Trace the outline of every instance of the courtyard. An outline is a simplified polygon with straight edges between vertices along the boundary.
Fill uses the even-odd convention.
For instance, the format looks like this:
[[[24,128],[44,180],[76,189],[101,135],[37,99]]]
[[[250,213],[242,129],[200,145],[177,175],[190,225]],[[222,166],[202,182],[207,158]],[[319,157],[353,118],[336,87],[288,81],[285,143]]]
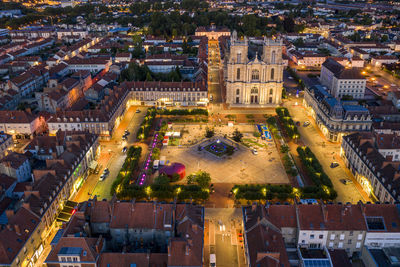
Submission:
[[[266,144],[265,142],[253,137],[253,133],[257,130],[254,125],[238,125],[234,127],[228,127],[214,128],[216,135],[210,139],[204,138],[205,126],[201,127],[198,125],[174,125],[174,131],[179,131],[179,129],[184,129],[179,146],[169,146],[161,148],[161,156],[165,156],[167,161],[172,162],[178,162],[186,165],[186,175],[201,170],[210,173],[212,179],[212,183],[230,183],[234,184],[257,183],[286,184],[290,182],[283,167],[277,150],[274,144]],[[243,135],[243,140],[253,140],[250,146],[247,142],[247,145],[239,144],[224,136],[230,136],[236,127]],[[234,148],[233,154],[227,153],[230,147]],[[257,148],[257,155],[252,152],[253,148]],[[180,182],[184,183],[185,179]]]

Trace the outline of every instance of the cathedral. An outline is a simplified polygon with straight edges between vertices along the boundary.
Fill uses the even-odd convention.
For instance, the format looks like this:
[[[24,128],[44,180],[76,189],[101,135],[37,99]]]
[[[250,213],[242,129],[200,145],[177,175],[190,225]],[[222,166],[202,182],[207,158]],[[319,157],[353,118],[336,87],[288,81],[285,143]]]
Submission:
[[[253,107],[268,107],[275,106],[281,103],[282,90],[283,86],[283,71],[284,67],[282,59],[282,39],[272,39],[264,38],[262,45],[262,49],[253,44],[249,45],[249,41],[246,37],[239,39],[236,32],[233,32],[230,39],[230,43],[229,52],[226,56],[225,65],[225,73],[227,96],[226,101],[230,106]]]

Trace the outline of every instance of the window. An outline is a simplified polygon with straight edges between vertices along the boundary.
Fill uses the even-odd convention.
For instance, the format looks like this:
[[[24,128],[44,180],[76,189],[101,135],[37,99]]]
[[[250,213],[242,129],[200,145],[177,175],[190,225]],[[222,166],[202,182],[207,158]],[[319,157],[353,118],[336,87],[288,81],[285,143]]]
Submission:
[[[272,51],[271,58],[271,63],[274,64],[275,64],[276,56],[276,52],[274,51]]]
[[[333,248],[334,244],[333,242],[329,242],[329,248]]]
[[[352,244],[352,240],[350,238],[348,241],[348,244]]]
[[[258,89],[257,88],[253,88],[252,90],[251,88],[251,94],[258,94]]]
[[[361,242],[357,242],[356,244],[356,248],[360,248],[361,246]]]
[[[240,68],[238,68],[237,70],[236,77],[237,75],[236,79],[239,80],[240,80]]]
[[[312,233],[310,236],[310,239],[314,239],[314,235]]]
[[[334,240],[335,238],[335,234],[331,234],[330,239],[330,240]]]
[[[271,71],[271,78],[269,79],[274,80],[274,68],[272,68]]]
[[[339,242],[338,247],[339,248],[343,248],[343,242]]]
[[[236,91],[236,95],[240,95],[240,89],[237,89]]]
[[[319,235],[319,239],[323,239],[323,235]]]
[[[359,234],[357,238],[358,240],[362,240],[362,234]]]
[[[340,235],[340,240],[344,240],[345,235],[343,234]]]
[[[259,71],[257,70],[252,70],[252,80],[259,80]]]

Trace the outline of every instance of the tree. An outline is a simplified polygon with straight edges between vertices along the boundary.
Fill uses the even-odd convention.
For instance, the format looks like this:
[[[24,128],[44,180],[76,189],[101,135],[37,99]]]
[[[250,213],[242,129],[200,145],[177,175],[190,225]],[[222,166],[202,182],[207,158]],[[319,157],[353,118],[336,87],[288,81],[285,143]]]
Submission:
[[[163,174],[162,174],[158,176],[154,179],[154,184],[161,185],[166,185],[170,183],[170,178],[167,176]]]
[[[237,129],[235,129],[233,133],[233,137],[232,135],[234,141],[238,142],[242,142],[241,141],[243,137],[243,134]]]
[[[193,184],[197,184],[199,186],[203,189],[205,189],[209,188],[211,181],[211,177],[209,173],[202,171],[198,171],[198,172],[191,174],[187,177],[187,182],[189,185]]]
[[[215,132],[213,128],[206,127],[208,128],[206,128],[206,132],[205,136],[206,138],[210,138],[214,136],[215,134]]]
[[[153,79],[150,73],[151,72],[147,72],[146,77],[146,81],[153,81]]]
[[[281,153],[285,153],[289,152],[289,147],[286,145],[282,145],[280,149]]]

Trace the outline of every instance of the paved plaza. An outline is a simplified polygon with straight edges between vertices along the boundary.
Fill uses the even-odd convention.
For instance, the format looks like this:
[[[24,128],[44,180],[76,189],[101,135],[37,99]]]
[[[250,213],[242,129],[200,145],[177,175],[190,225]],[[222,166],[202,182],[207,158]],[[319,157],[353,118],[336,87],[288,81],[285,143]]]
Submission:
[[[210,173],[212,179],[212,183],[233,183],[237,184],[256,183],[268,183],[277,184],[290,183],[279,157],[278,152],[273,144],[262,148],[257,146],[258,154],[254,155],[251,149],[223,137],[223,135],[217,135],[210,139],[204,139],[198,143],[190,146],[170,146],[162,148],[161,155],[166,157],[169,162],[178,162],[186,165],[186,175],[201,170]],[[231,156],[226,155],[219,157],[205,150],[199,151],[199,146],[204,147],[219,139],[229,145],[235,146],[235,153]],[[255,129],[253,125],[247,126],[250,129]],[[246,137],[250,134],[243,132]],[[192,136],[188,132],[185,136]],[[186,182],[184,179],[180,182]]]

